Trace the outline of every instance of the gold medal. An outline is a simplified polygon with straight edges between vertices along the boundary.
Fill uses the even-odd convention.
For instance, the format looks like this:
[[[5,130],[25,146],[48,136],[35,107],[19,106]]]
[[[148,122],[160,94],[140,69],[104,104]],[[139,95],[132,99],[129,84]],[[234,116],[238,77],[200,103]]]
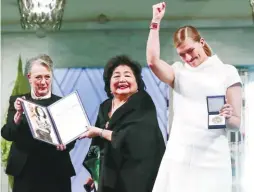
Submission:
[[[212,121],[213,123],[217,124],[222,123],[223,119],[221,118],[223,117],[217,116],[213,118]]]

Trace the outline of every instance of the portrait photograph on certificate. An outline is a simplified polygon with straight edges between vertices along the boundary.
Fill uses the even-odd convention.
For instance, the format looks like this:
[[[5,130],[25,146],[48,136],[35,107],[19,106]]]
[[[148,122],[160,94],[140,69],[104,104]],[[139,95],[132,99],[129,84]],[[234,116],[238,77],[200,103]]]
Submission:
[[[85,126],[91,126],[86,112],[83,106],[77,91],[76,91],[62,98],[56,102],[47,107],[44,107],[29,101],[24,100],[22,103],[26,117],[28,121],[32,134],[34,138],[54,145],[64,144],[65,145],[76,139],[83,133],[87,130]]]
[[[60,143],[59,142],[52,122],[47,111],[46,107],[41,106],[28,101],[24,101],[23,104],[24,111],[28,121],[32,134],[34,138],[48,143],[56,145]]]

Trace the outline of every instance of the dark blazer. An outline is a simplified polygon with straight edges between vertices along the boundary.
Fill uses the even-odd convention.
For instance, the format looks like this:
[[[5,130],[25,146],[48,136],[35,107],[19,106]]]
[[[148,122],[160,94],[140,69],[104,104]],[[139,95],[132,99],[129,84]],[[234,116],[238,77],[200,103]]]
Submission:
[[[61,98],[52,94],[51,98],[47,99],[39,100],[35,100],[31,98],[31,94],[29,92],[28,94],[10,97],[8,113],[7,120],[6,124],[2,127],[1,132],[1,136],[5,139],[12,142],[7,164],[6,173],[14,176],[18,176],[29,173],[30,177],[45,176],[57,177],[57,175],[61,175],[61,177],[66,177],[68,178],[76,174],[72,164],[70,157],[69,152],[74,146],[75,142],[73,142],[67,146],[67,150],[63,151],[57,151],[55,146],[42,142],[33,138],[27,121],[25,116],[23,113],[22,121],[18,126],[14,122],[14,116],[16,112],[14,107],[14,103],[17,97],[25,96],[26,99],[43,106],[48,106]]]
[[[116,110],[110,120],[108,114],[111,108],[112,102],[111,98],[105,101],[100,105],[99,113],[96,124],[97,127],[104,128],[107,122],[109,122],[107,129],[112,130],[112,138],[111,142],[97,137],[92,140],[92,145],[99,145],[102,151],[102,162],[100,171],[99,192],[148,192],[152,191],[153,186],[165,149],[165,143],[157,120],[156,109],[150,95],[144,91],[139,91],[130,97],[126,103]]]

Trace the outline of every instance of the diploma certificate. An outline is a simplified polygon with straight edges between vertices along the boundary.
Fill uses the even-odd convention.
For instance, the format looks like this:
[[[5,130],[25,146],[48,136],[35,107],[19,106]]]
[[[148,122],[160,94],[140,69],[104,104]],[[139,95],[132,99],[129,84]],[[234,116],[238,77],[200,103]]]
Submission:
[[[87,130],[85,126],[90,126],[90,123],[77,91],[76,91],[64,97],[47,107],[41,106],[26,100],[22,103],[33,137],[42,141],[55,145],[63,144],[66,145],[72,141],[76,139],[83,133]]]

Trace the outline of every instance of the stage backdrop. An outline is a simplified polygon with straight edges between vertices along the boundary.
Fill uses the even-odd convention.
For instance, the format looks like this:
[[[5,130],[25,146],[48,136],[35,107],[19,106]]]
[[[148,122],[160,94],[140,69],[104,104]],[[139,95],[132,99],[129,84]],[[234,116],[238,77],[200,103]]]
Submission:
[[[53,93],[60,96],[64,96],[76,90],[79,92],[84,107],[87,113],[92,125],[95,123],[100,103],[107,99],[106,94],[104,90],[103,73],[103,68],[63,68],[61,69],[55,69],[54,74]],[[169,86],[163,83],[147,68],[143,68],[142,75],[143,75],[143,79],[147,87],[147,91],[151,96],[155,104],[157,111],[157,116],[160,127],[165,141],[167,140],[168,118],[168,114]],[[85,168],[81,165],[87,153],[91,140],[89,139],[84,139],[82,140],[78,140],[74,148],[71,152],[71,156],[76,172],[76,176],[72,178],[72,191],[79,192],[84,192],[83,185],[86,179],[89,175]]]

